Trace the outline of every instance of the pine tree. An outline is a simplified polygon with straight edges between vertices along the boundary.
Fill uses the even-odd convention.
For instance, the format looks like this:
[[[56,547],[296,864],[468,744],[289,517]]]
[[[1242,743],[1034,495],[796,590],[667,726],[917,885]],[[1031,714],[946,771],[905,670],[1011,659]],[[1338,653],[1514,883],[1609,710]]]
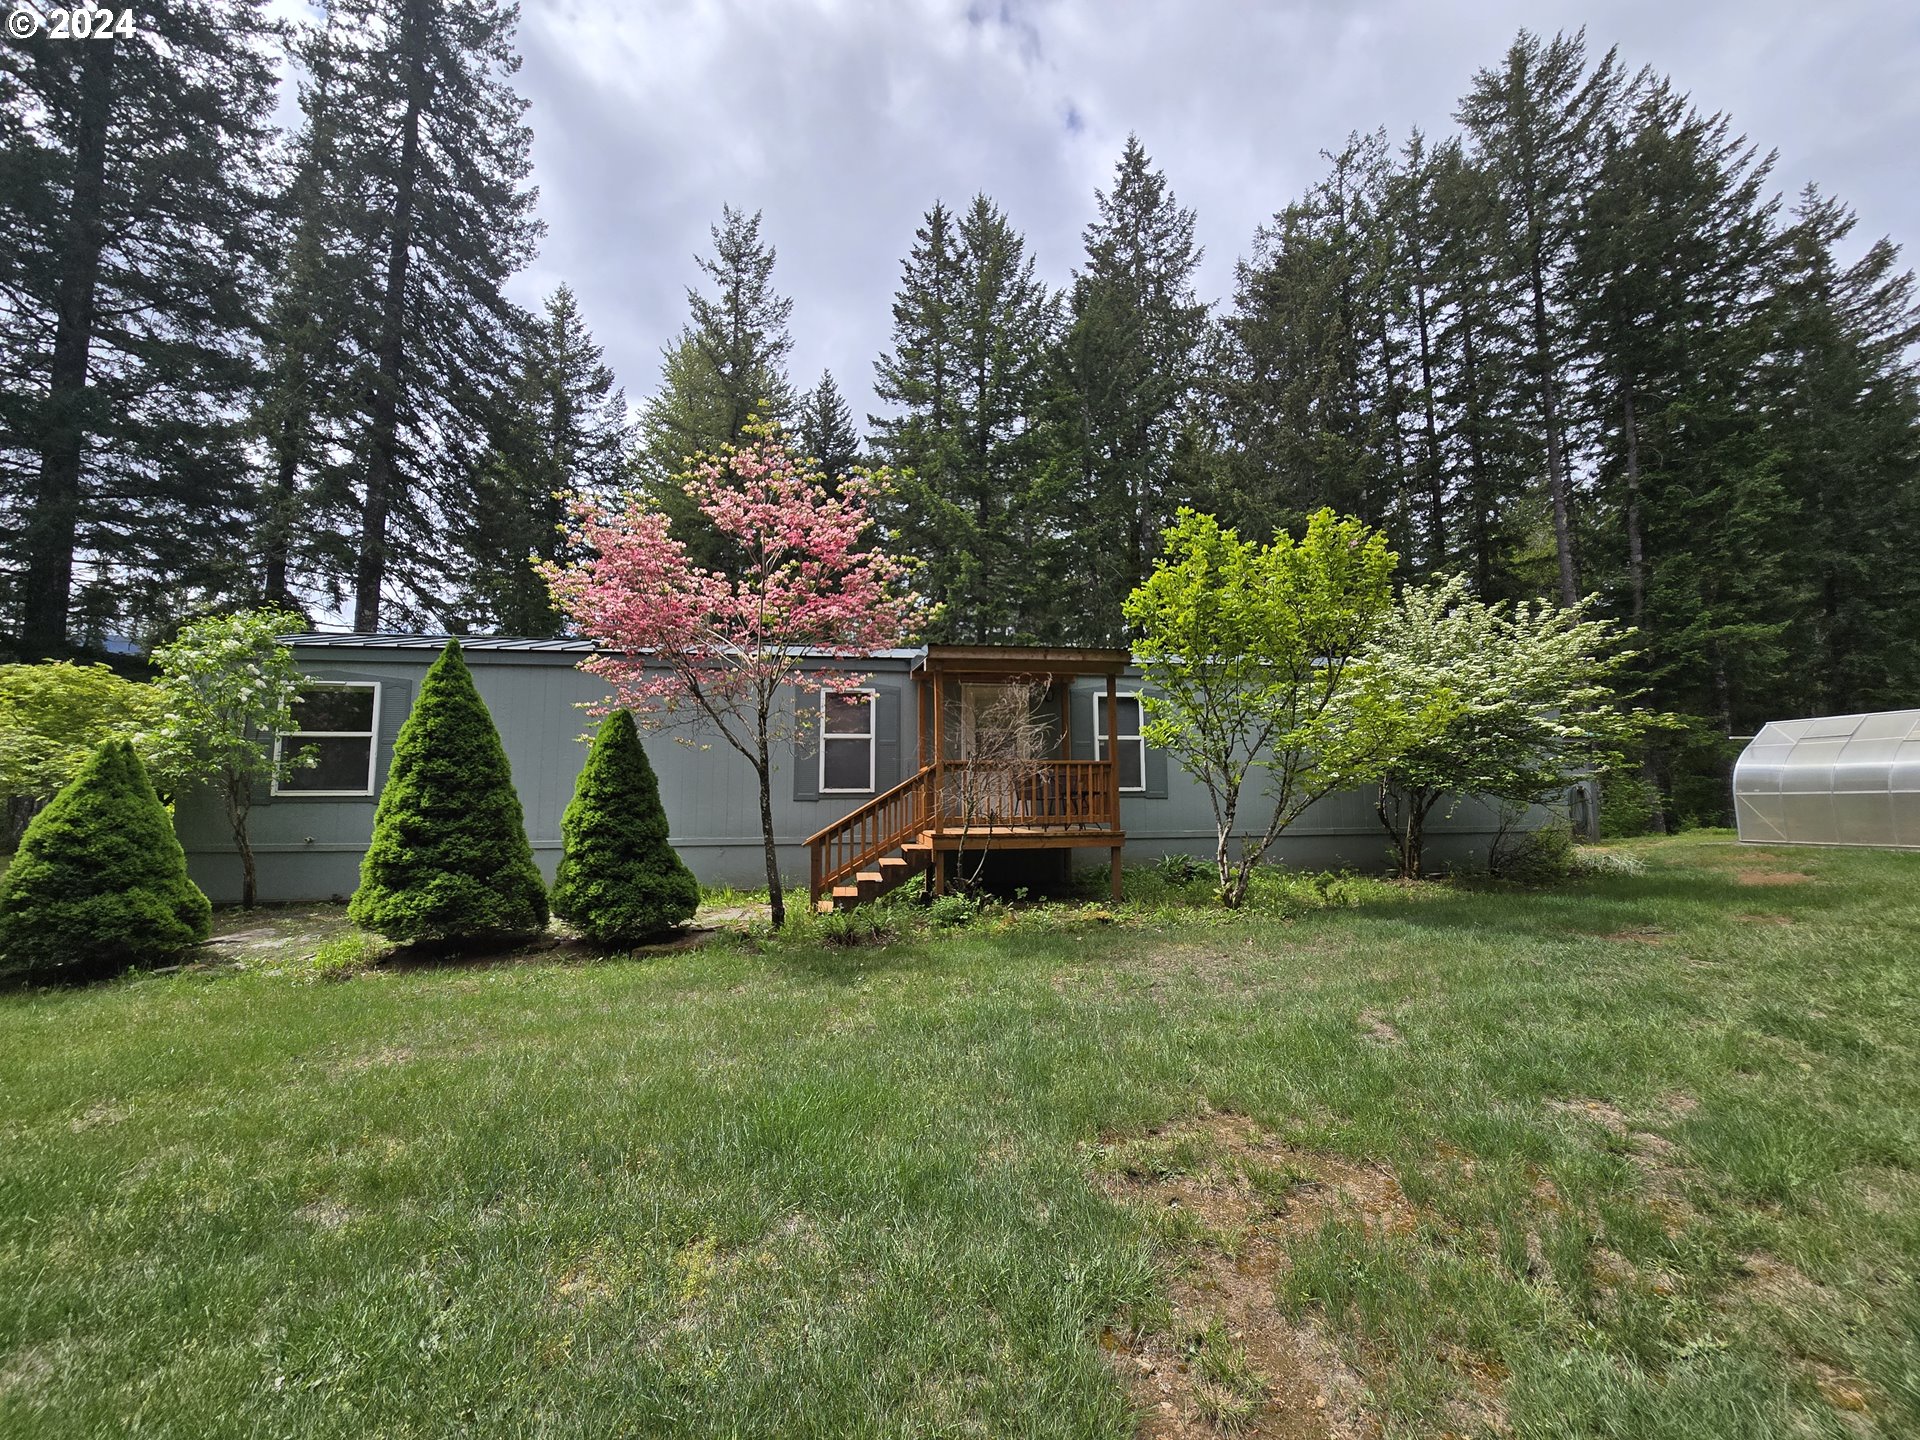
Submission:
[[[1672,708],[1712,716],[1723,733],[1731,733],[1755,697],[1775,693],[1785,676],[1784,635],[1798,578],[1782,560],[1793,547],[1789,510],[1764,433],[1756,370],[1768,342],[1762,307],[1771,247],[1773,205],[1762,194],[1769,167],[1721,116],[1700,116],[1665,81],[1644,83],[1593,177],[1568,273],[1573,338],[1583,360],[1583,382],[1569,408],[1597,440],[1590,517],[1583,544],[1589,581],[1619,595],[1617,608],[1640,630],[1641,674]]]
[[[283,610],[310,596],[337,610],[347,599],[355,558],[351,420],[356,395],[369,383],[350,338],[372,329],[367,302],[376,289],[378,249],[351,225],[358,198],[339,194],[330,177],[342,151],[339,129],[352,123],[332,97],[338,82],[334,52],[334,14],[330,9],[323,23],[295,37],[289,51],[302,70],[298,97],[307,122],[293,141],[287,179],[274,212],[280,258],[263,323],[264,365],[254,404],[254,427],[266,453],[254,525],[259,599]]]
[[[605,504],[617,497],[629,473],[633,435],[625,399],[586,325],[573,292],[563,284],[547,299],[541,317],[521,330],[512,380],[504,395],[488,448],[479,459],[454,518],[454,533],[461,558],[460,624],[473,630],[529,636],[557,636],[562,624],[531,562],[561,559],[562,527],[569,499],[582,496]]]
[[[714,255],[695,259],[713,287],[712,295],[688,288],[691,321],[663,353],[662,387],[642,408],[638,468],[643,485],[652,492],[701,565],[724,569],[731,563],[724,546],[686,502],[678,480],[692,459],[740,443],[751,418],[784,424],[793,418],[795,397],[784,366],[793,344],[788,328],[793,301],[778,294],[771,280],[778,252],[761,237],[762,216],[724,207],[722,223],[711,228]]]
[[[1195,213],[1178,205],[1163,172],[1155,170],[1137,137],[1128,136],[1110,192],[1095,192],[1098,217],[1085,231],[1086,259],[1069,292],[1067,330],[1056,353],[1050,461],[1067,487],[1067,562],[1088,588],[1080,600],[1078,640],[1117,645],[1125,637],[1121,604],[1149,571],[1162,531],[1188,496],[1177,483],[1177,456],[1199,381],[1199,362],[1208,309],[1195,295],[1193,280],[1203,254],[1194,239]]]
[[[1899,250],[1883,238],[1850,265],[1835,254],[1857,223],[1850,210],[1808,187],[1781,239],[1773,306],[1777,338],[1759,389],[1775,399],[1768,421],[1784,484],[1795,501],[1795,563],[1808,581],[1791,635],[1802,683],[1795,698],[1798,714],[1827,714],[1912,706],[1920,686],[1920,470],[1920,315],[1913,273],[1899,269]]]
[[[31,822],[0,887],[0,959],[31,972],[101,972],[160,963],[205,940],[212,930],[209,901],[188,876],[185,857],[169,817],[131,744],[123,740],[105,742],[75,777]]]
[[[1299,528],[1307,515],[1325,506],[1383,526],[1400,539],[1401,484],[1385,427],[1391,423],[1381,397],[1395,388],[1382,356],[1378,298],[1384,285],[1372,229],[1385,140],[1356,136],[1332,161],[1329,176],[1257,234],[1254,255],[1237,266],[1235,302],[1224,323],[1225,359],[1219,382],[1231,448],[1226,513],[1248,534],[1268,535]]]
[[[1042,471],[1043,437],[1038,421],[1047,377],[1047,357],[1058,327],[1059,302],[1036,277],[1034,261],[1002,212],[982,194],[956,226],[937,203],[917,234],[896,301],[893,351],[876,362],[876,393],[901,413],[872,419],[879,451],[904,476],[892,520],[904,549],[926,563],[919,588],[947,607],[938,638],[1001,642],[1051,638],[1065,622],[1053,480]]]
[[[700,904],[700,886],[669,842],[669,828],[655,776],[629,711],[609,713],[599,728],[562,821],[563,851],[551,897],[554,912],[599,945],[624,946],[651,939],[691,918]]]
[[[315,78],[301,90],[304,149],[327,155],[323,193],[306,205],[307,223],[321,226],[324,285],[291,273],[281,277],[289,315],[321,315],[333,334],[347,337],[350,410],[340,435],[358,478],[352,581],[354,628],[371,632],[387,621],[416,622],[440,612],[447,597],[449,556],[440,532],[488,437],[520,313],[501,293],[506,280],[529,259],[540,227],[533,215],[526,102],[513,91],[515,7],[507,0],[328,0],[324,22],[303,32],[297,46]],[[290,493],[275,477],[276,499]]]
[[[274,32],[260,0],[182,0],[139,9],[132,35],[74,41],[39,36],[0,44],[0,295],[0,564],[0,609],[30,655],[64,652],[77,619],[83,631],[150,627],[198,599],[233,595],[243,585],[230,539],[248,503],[241,417],[255,361],[250,334],[266,239],[263,161],[274,79],[263,41]]]
[[[395,940],[471,943],[506,940],[538,932],[548,923],[547,896],[529,844],[508,761],[490,715],[475,686],[458,642],[450,640],[422,683],[418,697],[397,738],[348,916],[357,924]]]
[[[1473,143],[1476,160],[1496,184],[1504,223],[1495,234],[1504,270],[1520,285],[1537,428],[1544,454],[1560,604],[1573,605],[1582,595],[1575,544],[1575,499],[1566,410],[1569,375],[1565,280],[1587,176],[1622,83],[1613,51],[1589,69],[1583,32],[1545,42],[1523,30],[1499,68],[1479,71],[1458,115]]]
[[[860,465],[863,445],[851,409],[839,390],[830,372],[824,372],[816,387],[806,395],[801,403],[797,429],[801,452],[818,461],[829,487],[834,489]]]

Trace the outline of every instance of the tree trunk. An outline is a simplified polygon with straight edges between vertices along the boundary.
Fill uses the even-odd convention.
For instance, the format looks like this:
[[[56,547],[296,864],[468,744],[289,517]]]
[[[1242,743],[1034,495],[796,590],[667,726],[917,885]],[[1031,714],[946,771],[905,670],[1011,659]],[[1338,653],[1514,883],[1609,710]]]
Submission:
[[[1423,451],[1430,530],[1430,551],[1433,571],[1437,573],[1445,568],[1447,556],[1445,529],[1445,476],[1440,455],[1433,376],[1428,307],[1424,268],[1417,263],[1414,281],[1415,310],[1423,400]]]
[[[1580,597],[1573,545],[1570,484],[1566,466],[1557,387],[1548,332],[1544,277],[1537,252],[1531,264],[1532,302],[1535,360],[1545,435],[1550,498],[1558,564],[1560,602],[1565,606],[1573,606]]]
[[[1637,628],[1643,624],[1645,609],[1646,583],[1636,416],[1631,386],[1624,390],[1622,403],[1627,497],[1625,516],[1627,535],[1632,624]]]
[[[756,764],[759,786],[759,801],[765,868],[769,894],[771,924],[776,929],[783,928],[786,916],[783,891],[779,868],[771,804],[770,763],[763,724]]]
[[[233,821],[233,833],[242,868],[242,906],[246,909],[254,908],[257,901],[257,880],[255,854],[251,845],[247,818],[243,815]]]
[[[300,445],[299,437],[305,419],[290,415],[283,419],[276,445],[275,467],[263,540],[264,563],[263,594],[267,604],[291,609],[293,603],[289,582],[290,557]]]
[[[398,411],[404,356],[406,282],[410,258],[414,200],[419,164],[421,118],[427,99],[426,61],[431,14],[426,0],[408,0],[403,42],[407,55],[407,94],[388,254],[376,380],[371,400],[370,442],[356,578],[354,630],[365,633],[378,630],[381,596],[387,568],[387,529],[396,474]]]
[[[1477,354],[1470,322],[1463,322],[1462,353],[1467,411],[1465,418],[1473,504],[1475,579],[1476,589],[1481,600],[1490,600],[1493,565],[1492,544],[1492,508],[1480,430],[1481,404],[1477,386],[1478,369]]]
[[[110,143],[107,132],[112,108],[112,72],[119,41],[82,42],[78,128],[74,140],[75,167],[71,200],[60,253],[54,339],[37,485],[26,534],[27,566],[23,595],[22,646],[28,656],[52,656],[67,649],[73,563],[80,507],[83,447],[87,428],[89,352],[95,326],[97,286],[104,240],[105,165]]]

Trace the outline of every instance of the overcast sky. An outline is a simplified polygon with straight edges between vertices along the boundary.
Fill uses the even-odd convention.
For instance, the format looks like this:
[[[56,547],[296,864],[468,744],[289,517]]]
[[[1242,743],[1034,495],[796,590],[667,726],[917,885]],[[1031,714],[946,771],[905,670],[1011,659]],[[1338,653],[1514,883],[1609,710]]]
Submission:
[[[1776,184],[1790,195],[1811,179],[1858,210],[1861,240],[1920,241],[1920,5],[1908,0],[1644,0],[1580,7],[1544,0],[1306,0],[621,0],[523,0],[521,90],[530,99],[540,211],[550,227],[539,260],[514,286],[529,305],[562,280],[571,284],[631,401],[657,387],[661,348],[687,319],[686,293],[723,203],[764,212],[764,234],[778,249],[775,283],[794,300],[792,378],[803,389],[830,367],[861,419],[871,407],[872,363],[888,339],[890,300],[917,221],[936,197],[956,206],[985,190],[1025,234],[1043,277],[1059,285],[1079,260],[1082,232],[1129,130],[1137,133],[1183,203],[1198,212],[1204,298],[1221,301],[1257,226],[1320,174],[1319,153],[1355,130],[1451,132],[1453,110],[1477,68],[1496,63],[1522,24],[1543,32],[1586,26],[1590,49],[1667,73],[1703,108],[1727,111],[1751,140],[1779,152]]]

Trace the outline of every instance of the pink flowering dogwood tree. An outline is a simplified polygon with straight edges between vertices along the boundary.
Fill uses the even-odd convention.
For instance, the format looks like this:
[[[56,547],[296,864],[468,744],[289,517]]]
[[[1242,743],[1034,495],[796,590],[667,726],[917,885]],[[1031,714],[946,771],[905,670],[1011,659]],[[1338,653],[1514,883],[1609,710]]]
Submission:
[[[639,498],[614,511],[576,504],[569,534],[578,561],[540,566],[557,605],[576,629],[602,649],[581,668],[610,682],[617,706],[629,708],[644,727],[659,730],[709,723],[756,771],[772,923],[780,927],[786,918],[771,810],[772,754],[802,736],[816,707],[786,701],[788,689],[804,694],[859,685],[863,678],[820,663],[911,642],[922,604],[906,585],[906,566],[869,545],[870,503],[887,485],[886,473],[857,473],[830,492],[815,462],[795,456],[774,426],[754,425],[742,445],[699,460],[682,480],[688,498],[732,550],[735,563],[725,572],[696,567],[661,509]]]

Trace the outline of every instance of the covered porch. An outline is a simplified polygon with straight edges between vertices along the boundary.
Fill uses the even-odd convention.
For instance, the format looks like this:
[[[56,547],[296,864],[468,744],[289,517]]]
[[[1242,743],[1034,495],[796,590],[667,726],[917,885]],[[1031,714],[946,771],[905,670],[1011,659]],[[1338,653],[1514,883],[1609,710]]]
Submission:
[[[934,645],[913,665],[918,705],[917,770],[900,784],[810,838],[812,895],[822,908],[866,899],[913,873],[931,869],[935,893],[945,893],[955,856],[996,851],[1107,848],[1112,894],[1118,900],[1125,835],[1120,825],[1118,682],[1131,657],[1123,650]],[[1107,730],[1092,759],[1074,759],[1072,686],[1087,677],[1105,680],[1105,703],[1094,710]]]

